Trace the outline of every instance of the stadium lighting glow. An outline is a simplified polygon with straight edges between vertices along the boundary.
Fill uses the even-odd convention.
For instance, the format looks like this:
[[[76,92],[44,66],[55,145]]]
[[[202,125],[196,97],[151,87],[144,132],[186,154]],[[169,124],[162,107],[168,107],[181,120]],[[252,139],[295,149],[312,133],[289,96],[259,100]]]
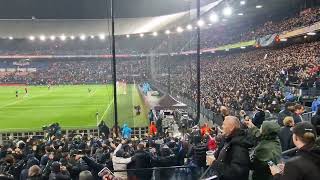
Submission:
[[[29,40],[34,41],[35,39],[35,37],[33,36],[29,36]]]
[[[247,48],[244,46],[239,47],[242,49],[243,49]]]
[[[94,39],[94,35],[89,36],[92,38],[90,39]]]
[[[38,38],[42,41],[45,41],[46,39],[47,38],[43,35],[42,35]]]
[[[105,35],[103,34],[99,34],[99,38],[100,40],[104,40],[105,39]]]
[[[305,35],[304,37],[306,40],[307,36],[307,35]]]
[[[191,24],[189,24],[185,27],[189,30],[192,30],[193,29]]]
[[[50,38],[53,42],[56,38],[56,37],[52,35],[51,37],[50,35]]]
[[[70,38],[72,40],[76,39],[75,38],[75,36],[71,35]]]
[[[153,32],[153,36],[157,36],[159,34],[157,32]]]
[[[170,30],[166,30],[165,33],[166,34],[170,34],[171,33]]]
[[[242,0],[241,2],[240,0],[240,5],[245,5],[246,3],[246,1]]]
[[[229,51],[229,49],[225,49],[225,51]]]
[[[140,35],[141,38],[145,36],[144,35],[142,32]]]
[[[60,38],[61,41],[65,41],[66,40],[66,36],[65,35],[61,35]]]
[[[183,32],[183,28],[179,27],[176,27],[178,28],[176,29],[178,33],[179,33]]]
[[[197,23],[198,26],[201,27],[203,26],[205,22],[203,20],[199,20]]]
[[[312,36],[316,35],[316,32],[309,32],[306,34]]]
[[[86,36],[84,34],[80,36],[80,40],[85,40],[86,38]]]
[[[232,8],[228,6],[223,9],[223,14],[224,16],[228,16],[232,15]]]
[[[263,7],[262,5],[256,5],[256,8],[259,9]]]
[[[238,13],[239,16],[243,16],[245,14],[241,13]]]
[[[130,38],[130,35],[128,34],[125,36],[128,38]]]
[[[208,24],[208,26],[212,26],[212,24]]]
[[[214,23],[219,21],[219,18],[217,14],[213,13],[214,14],[211,14],[209,18],[211,22],[213,22]]]
[[[13,37],[11,36],[7,37],[10,39],[8,40],[13,40]]]

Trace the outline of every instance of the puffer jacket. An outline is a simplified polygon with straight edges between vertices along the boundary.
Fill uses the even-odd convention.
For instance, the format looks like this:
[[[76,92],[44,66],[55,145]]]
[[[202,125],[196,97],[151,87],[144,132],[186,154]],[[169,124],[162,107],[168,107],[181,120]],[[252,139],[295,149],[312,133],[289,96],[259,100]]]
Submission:
[[[127,168],[127,166],[132,160],[131,156],[130,158],[117,157],[116,155],[117,151],[118,151],[122,148],[122,144],[119,144],[114,152],[113,156],[112,157],[113,166],[114,170],[126,170]],[[114,175],[123,179],[127,179],[127,172],[115,172]]]
[[[269,167],[268,162],[271,161],[275,164],[278,164],[280,160],[281,154],[281,148],[280,141],[278,137],[278,134],[280,130],[280,127],[278,123],[270,121],[264,121],[261,126],[261,131],[256,127],[251,128],[250,127],[249,132],[253,137],[257,138],[258,144],[255,148],[254,150],[254,154],[252,160],[252,168],[253,172],[252,177],[253,180],[272,180],[273,177],[270,171]]]

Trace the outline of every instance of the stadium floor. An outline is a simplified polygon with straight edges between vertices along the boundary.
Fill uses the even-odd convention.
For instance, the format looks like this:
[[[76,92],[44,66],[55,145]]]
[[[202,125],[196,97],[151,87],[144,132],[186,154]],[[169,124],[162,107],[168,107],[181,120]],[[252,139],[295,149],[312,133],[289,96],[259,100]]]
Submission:
[[[28,86],[28,94],[25,94],[25,86],[17,87],[0,87],[0,132],[30,130],[39,130],[45,125],[58,121],[63,129],[86,128],[96,127],[97,121],[103,119],[107,123],[109,127],[113,126],[114,118],[113,90],[112,85],[69,85],[65,86],[53,86],[49,89],[45,86]],[[117,92],[118,96],[118,107],[119,125],[126,123],[131,127],[147,127],[147,114],[148,110],[145,105],[143,100],[140,96],[136,85],[127,85],[127,87],[119,87]],[[142,113],[138,116],[135,115],[134,106],[139,104],[142,108]],[[17,89],[19,93],[19,98],[14,97]],[[98,119],[96,115],[98,111]]]

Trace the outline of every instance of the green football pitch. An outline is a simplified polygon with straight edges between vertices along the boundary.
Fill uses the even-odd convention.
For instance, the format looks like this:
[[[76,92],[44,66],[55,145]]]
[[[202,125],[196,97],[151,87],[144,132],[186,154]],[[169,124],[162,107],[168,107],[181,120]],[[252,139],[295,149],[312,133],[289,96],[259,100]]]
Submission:
[[[105,121],[110,128],[114,123],[114,112],[113,89],[112,85],[68,85],[64,86],[53,86],[49,89],[45,86],[28,86],[28,94],[25,93],[24,86],[16,87],[0,87],[0,132],[21,131],[40,130],[44,125],[48,125],[54,122],[58,122],[63,129],[88,128],[96,127],[97,123],[101,120]],[[117,91],[118,109],[118,122],[121,127],[125,122],[131,127],[146,127],[148,122],[147,117],[147,108],[135,85],[128,85],[125,87],[119,87]],[[140,105],[142,109],[141,115],[135,115],[134,105]],[[15,95],[18,89],[18,99]]]

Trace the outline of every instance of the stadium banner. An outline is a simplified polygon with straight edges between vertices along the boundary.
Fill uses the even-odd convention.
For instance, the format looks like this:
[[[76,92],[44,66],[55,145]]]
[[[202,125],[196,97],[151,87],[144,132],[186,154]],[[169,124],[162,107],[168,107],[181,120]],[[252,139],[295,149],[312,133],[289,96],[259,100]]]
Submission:
[[[256,45],[256,41],[254,40],[250,40],[252,41],[241,42],[233,44],[231,44],[223,46],[213,49],[213,50],[217,51],[218,50],[233,49],[238,48],[249,46],[253,46]]]
[[[26,66],[30,65],[30,62],[13,62],[13,65],[20,66]]]
[[[267,35],[261,38],[258,38],[257,41],[257,45],[261,46],[262,47],[266,47],[272,45],[273,45],[273,42],[274,44],[276,38],[278,34],[270,34],[272,35]]]
[[[36,72],[37,71],[36,68],[29,68],[28,67],[27,72]]]
[[[320,22],[318,22],[312,25],[307,27],[301,28],[291,31],[290,32],[286,31],[281,34],[280,34],[279,38],[281,39],[293,37],[306,34],[306,33],[310,32],[319,31],[320,29]]]

